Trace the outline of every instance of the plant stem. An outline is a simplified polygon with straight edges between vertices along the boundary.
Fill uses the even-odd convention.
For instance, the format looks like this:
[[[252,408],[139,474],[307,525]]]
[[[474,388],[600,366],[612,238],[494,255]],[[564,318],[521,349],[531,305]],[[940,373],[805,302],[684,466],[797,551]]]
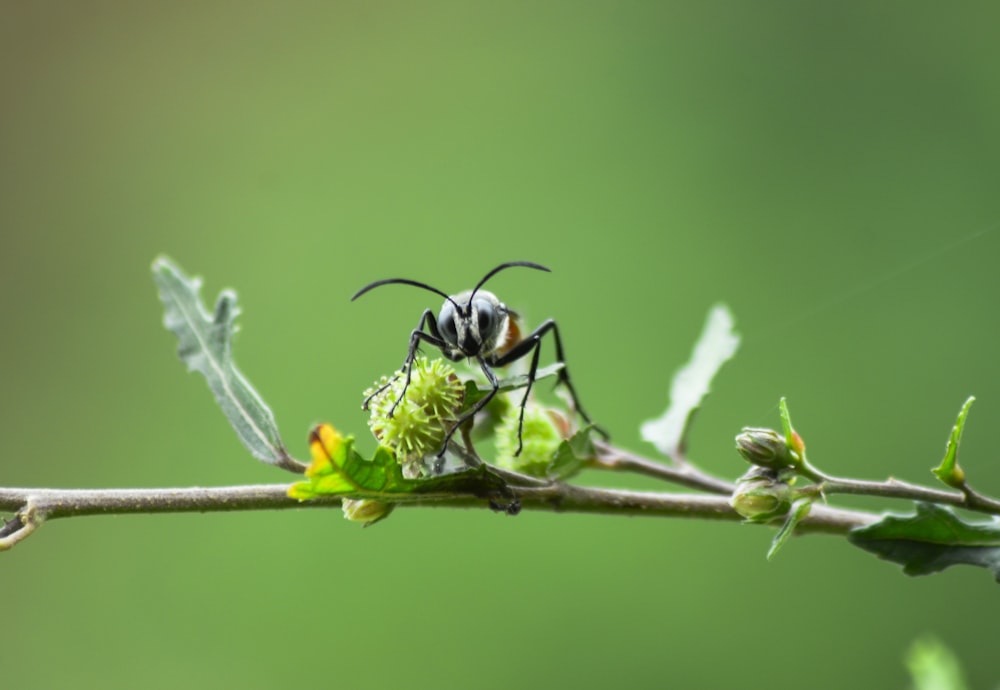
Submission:
[[[824,494],[847,494],[872,496],[930,502],[954,506],[993,515],[1000,515],[1000,501],[985,496],[967,488],[963,491],[952,491],[931,488],[892,478],[882,481],[860,480],[829,476],[807,464],[807,476],[821,486]]]
[[[672,483],[721,495],[731,495],[735,488],[734,484],[705,473],[689,462],[684,462],[673,465],[645,458],[597,439],[593,441],[597,454],[594,466],[601,469],[630,471],[663,480]]]
[[[0,532],[0,549],[9,548],[30,534],[46,520],[93,515],[245,511],[340,507],[340,498],[331,496],[302,502],[287,497],[287,484],[201,488],[68,490],[0,488],[0,510],[19,513]],[[545,486],[517,487],[515,493],[525,509],[542,511],[693,518],[739,522],[742,518],[731,509],[725,497],[700,495],[587,488],[552,482]],[[817,506],[800,527],[800,531],[841,534],[876,520],[877,516],[869,513]],[[488,501],[469,495],[401,495],[401,506],[468,508],[486,506]]]
[[[569,512],[692,518],[740,522],[744,520],[729,505],[727,497],[671,493],[601,489],[561,484],[555,484],[545,488],[518,489],[517,493],[524,507],[557,512]],[[845,534],[852,529],[877,521],[880,516],[865,511],[847,510],[825,506],[814,506],[810,516],[800,523],[800,531]]]
[[[121,489],[72,490],[66,489],[0,488],[0,511],[17,514],[0,527],[0,551],[10,547],[29,536],[46,520],[90,515],[119,514],[245,511],[340,507],[340,496],[331,496],[300,502],[287,496],[287,483],[205,488]],[[513,473],[505,473],[512,492],[526,510],[638,516],[678,517],[739,522],[742,518],[727,503],[735,485],[706,473],[689,462],[668,464],[649,459],[596,439],[594,466],[609,470],[630,471],[706,492],[710,495],[590,488],[529,478]],[[938,490],[890,478],[882,482],[831,477],[808,465],[803,473],[817,483],[827,495],[840,493],[932,502],[1000,515],[1000,502],[967,489],[960,491]],[[873,513],[815,505],[796,531],[841,534],[880,519]],[[488,506],[488,500],[468,494],[409,494],[394,496],[357,494],[344,497],[394,501],[400,506],[480,508]]]

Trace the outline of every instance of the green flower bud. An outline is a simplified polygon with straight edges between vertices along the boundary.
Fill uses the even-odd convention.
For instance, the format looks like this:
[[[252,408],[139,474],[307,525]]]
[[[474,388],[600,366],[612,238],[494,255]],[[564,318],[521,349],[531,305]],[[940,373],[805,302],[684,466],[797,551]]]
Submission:
[[[345,518],[350,521],[361,522],[367,527],[388,516],[394,508],[393,504],[388,504],[369,499],[348,499],[342,499],[342,507]]]
[[[555,455],[562,441],[570,435],[568,421],[556,411],[544,407],[536,402],[529,400],[525,408],[521,443],[521,452],[518,456],[519,432],[520,406],[518,397],[518,404],[511,404],[507,406],[496,429],[495,443],[497,452],[495,462],[500,467],[539,477],[547,477]],[[511,395],[523,395],[519,392]]]
[[[798,459],[789,448],[783,435],[773,429],[745,427],[736,437],[736,449],[745,460],[757,466],[775,469],[797,465]]]
[[[408,476],[419,476],[427,473],[424,458],[439,451],[446,435],[458,417],[464,398],[464,386],[451,366],[442,359],[429,360],[425,357],[419,357],[413,363],[410,384],[403,399],[396,405],[391,418],[388,414],[402,393],[405,377],[405,372],[397,371],[390,380],[384,377],[376,386],[365,391],[366,398],[380,387],[385,389],[369,400],[370,413],[369,426],[380,443],[392,449]]]
[[[793,492],[787,481],[788,473],[764,467],[754,467],[738,480],[735,490],[729,501],[731,507],[748,521],[763,521],[786,514],[792,504]]]

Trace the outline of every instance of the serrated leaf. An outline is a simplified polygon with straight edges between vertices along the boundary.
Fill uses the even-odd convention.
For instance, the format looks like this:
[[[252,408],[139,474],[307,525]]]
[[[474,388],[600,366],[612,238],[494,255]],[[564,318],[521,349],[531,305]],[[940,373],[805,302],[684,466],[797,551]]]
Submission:
[[[453,494],[471,494],[488,498],[499,496],[508,490],[506,482],[494,471],[486,465],[434,477],[409,479],[405,477],[391,450],[383,446],[377,448],[372,458],[366,459],[353,449],[354,437],[340,435],[331,425],[323,424],[316,427],[310,435],[310,449],[313,460],[306,472],[307,480],[293,484],[288,491],[290,497],[300,500],[307,500],[323,496],[350,496],[354,498],[382,499],[388,502],[397,502],[409,495],[434,493]]]
[[[790,508],[783,524],[775,536],[766,556],[767,560],[771,560],[792,535],[797,526],[809,513],[812,507],[813,499],[809,498],[802,498],[795,501]]]
[[[232,337],[236,330],[235,319],[240,313],[235,292],[228,291],[221,292],[212,315],[205,309],[199,294],[202,280],[186,276],[169,258],[160,257],[152,264],[153,276],[165,308],[164,325],[178,337],[178,356],[187,364],[189,371],[197,371],[204,376],[218,403],[242,442],[259,461],[301,472],[302,466],[289,456],[281,440],[273,414],[261,397],[235,365],[232,358]]]
[[[966,522],[949,508],[931,503],[917,502],[915,515],[902,516],[889,514],[878,522],[852,531],[848,536],[850,542],[882,558],[902,565],[904,573],[911,576],[935,573],[953,565],[964,564],[988,568],[1000,583],[1000,519],[984,522]]]
[[[940,465],[931,471],[944,483],[954,488],[962,488],[965,484],[965,473],[958,464],[957,459],[958,450],[966,419],[972,404],[976,399],[970,396],[965,402],[959,413],[946,445],[946,453]]]
[[[316,427],[310,435],[309,442],[312,461],[305,473],[308,481],[295,483],[288,492],[291,497],[303,500],[319,496],[361,493],[374,495],[394,490],[406,481],[391,451],[380,445],[371,459],[363,459],[353,448],[354,438],[344,437],[331,426],[324,424]]]
[[[734,355],[739,345],[740,339],[733,329],[734,321],[732,314],[725,305],[716,305],[710,311],[703,330],[694,348],[691,360],[674,374],[671,386],[669,407],[661,417],[645,422],[641,428],[642,438],[651,443],[662,453],[668,457],[675,457],[682,453],[688,429],[694,414],[701,405],[710,388],[711,381],[723,364]]]

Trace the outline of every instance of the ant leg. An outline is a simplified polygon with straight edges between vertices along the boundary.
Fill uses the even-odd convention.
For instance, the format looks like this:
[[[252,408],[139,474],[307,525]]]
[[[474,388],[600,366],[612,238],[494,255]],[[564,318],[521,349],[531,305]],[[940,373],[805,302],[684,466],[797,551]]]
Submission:
[[[364,399],[362,407],[363,411],[368,411],[370,408],[370,404],[372,400],[380,395],[394,383],[400,377],[396,374],[386,383],[377,388],[374,392],[370,394]]]
[[[435,474],[439,473],[443,467],[444,455],[451,440],[455,433],[493,399],[499,390],[499,382],[496,376],[483,357],[477,355],[475,359],[479,362],[481,369],[486,376],[492,388],[488,393],[481,398],[457,420],[446,434],[441,448],[437,454],[434,469]]]
[[[520,455],[523,448],[523,425],[526,406],[533,385],[535,381],[538,367],[541,349],[540,344],[540,336],[533,336],[531,339],[534,344],[531,363],[529,368],[528,381],[520,406],[518,433],[518,447],[513,456],[517,457]]]
[[[407,355],[401,368],[405,373],[405,380],[403,388],[400,394],[396,399],[388,412],[388,417],[392,417],[397,407],[404,397],[411,380],[413,363],[419,348],[420,341],[426,342],[442,350],[446,345],[438,333],[435,319],[432,311],[428,308],[422,315],[417,326],[411,333]],[[371,400],[386,390],[399,378],[398,374],[366,398],[363,404],[363,409],[368,410]],[[425,325],[429,332],[424,332]]]
[[[540,339],[550,331],[554,337],[557,362],[562,363],[563,367],[558,374],[558,383],[564,384],[569,393],[575,408],[585,422],[594,426],[595,431],[605,438],[609,437],[606,431],[594,423],[583,407],[571,381],[563,349],[561,338],[557,324],[553,319],[549,319],[544,322],[524,339],[500,357],[490,359],[489,364],[496,366],[503,366],[524,357],[534,348],[540,348]],[[529,377],[529,388],[533,383],[536,366]],[[533,359],[537,361],[537,349]]]

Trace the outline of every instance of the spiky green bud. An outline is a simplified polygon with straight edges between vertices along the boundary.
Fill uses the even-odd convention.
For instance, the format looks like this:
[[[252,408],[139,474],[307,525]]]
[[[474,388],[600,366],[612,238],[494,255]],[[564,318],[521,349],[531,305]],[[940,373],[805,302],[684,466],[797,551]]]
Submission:
[[[401,465],[410,476],[426,474],[423,458],[439,451],[446,435],[458,417],[464,398],[464,387],[452,366],[442,359],[429,360],[425,357],[418,357],[413,363],[410,384],[390,418],[389,413],[402,393],[406,374],[398,370],[390,380],[384,377],[376,386],[365,391],[366,397],[382,386],[388,385],[369,402],[370,415],[369,426],[380,443],[392,449]]]

